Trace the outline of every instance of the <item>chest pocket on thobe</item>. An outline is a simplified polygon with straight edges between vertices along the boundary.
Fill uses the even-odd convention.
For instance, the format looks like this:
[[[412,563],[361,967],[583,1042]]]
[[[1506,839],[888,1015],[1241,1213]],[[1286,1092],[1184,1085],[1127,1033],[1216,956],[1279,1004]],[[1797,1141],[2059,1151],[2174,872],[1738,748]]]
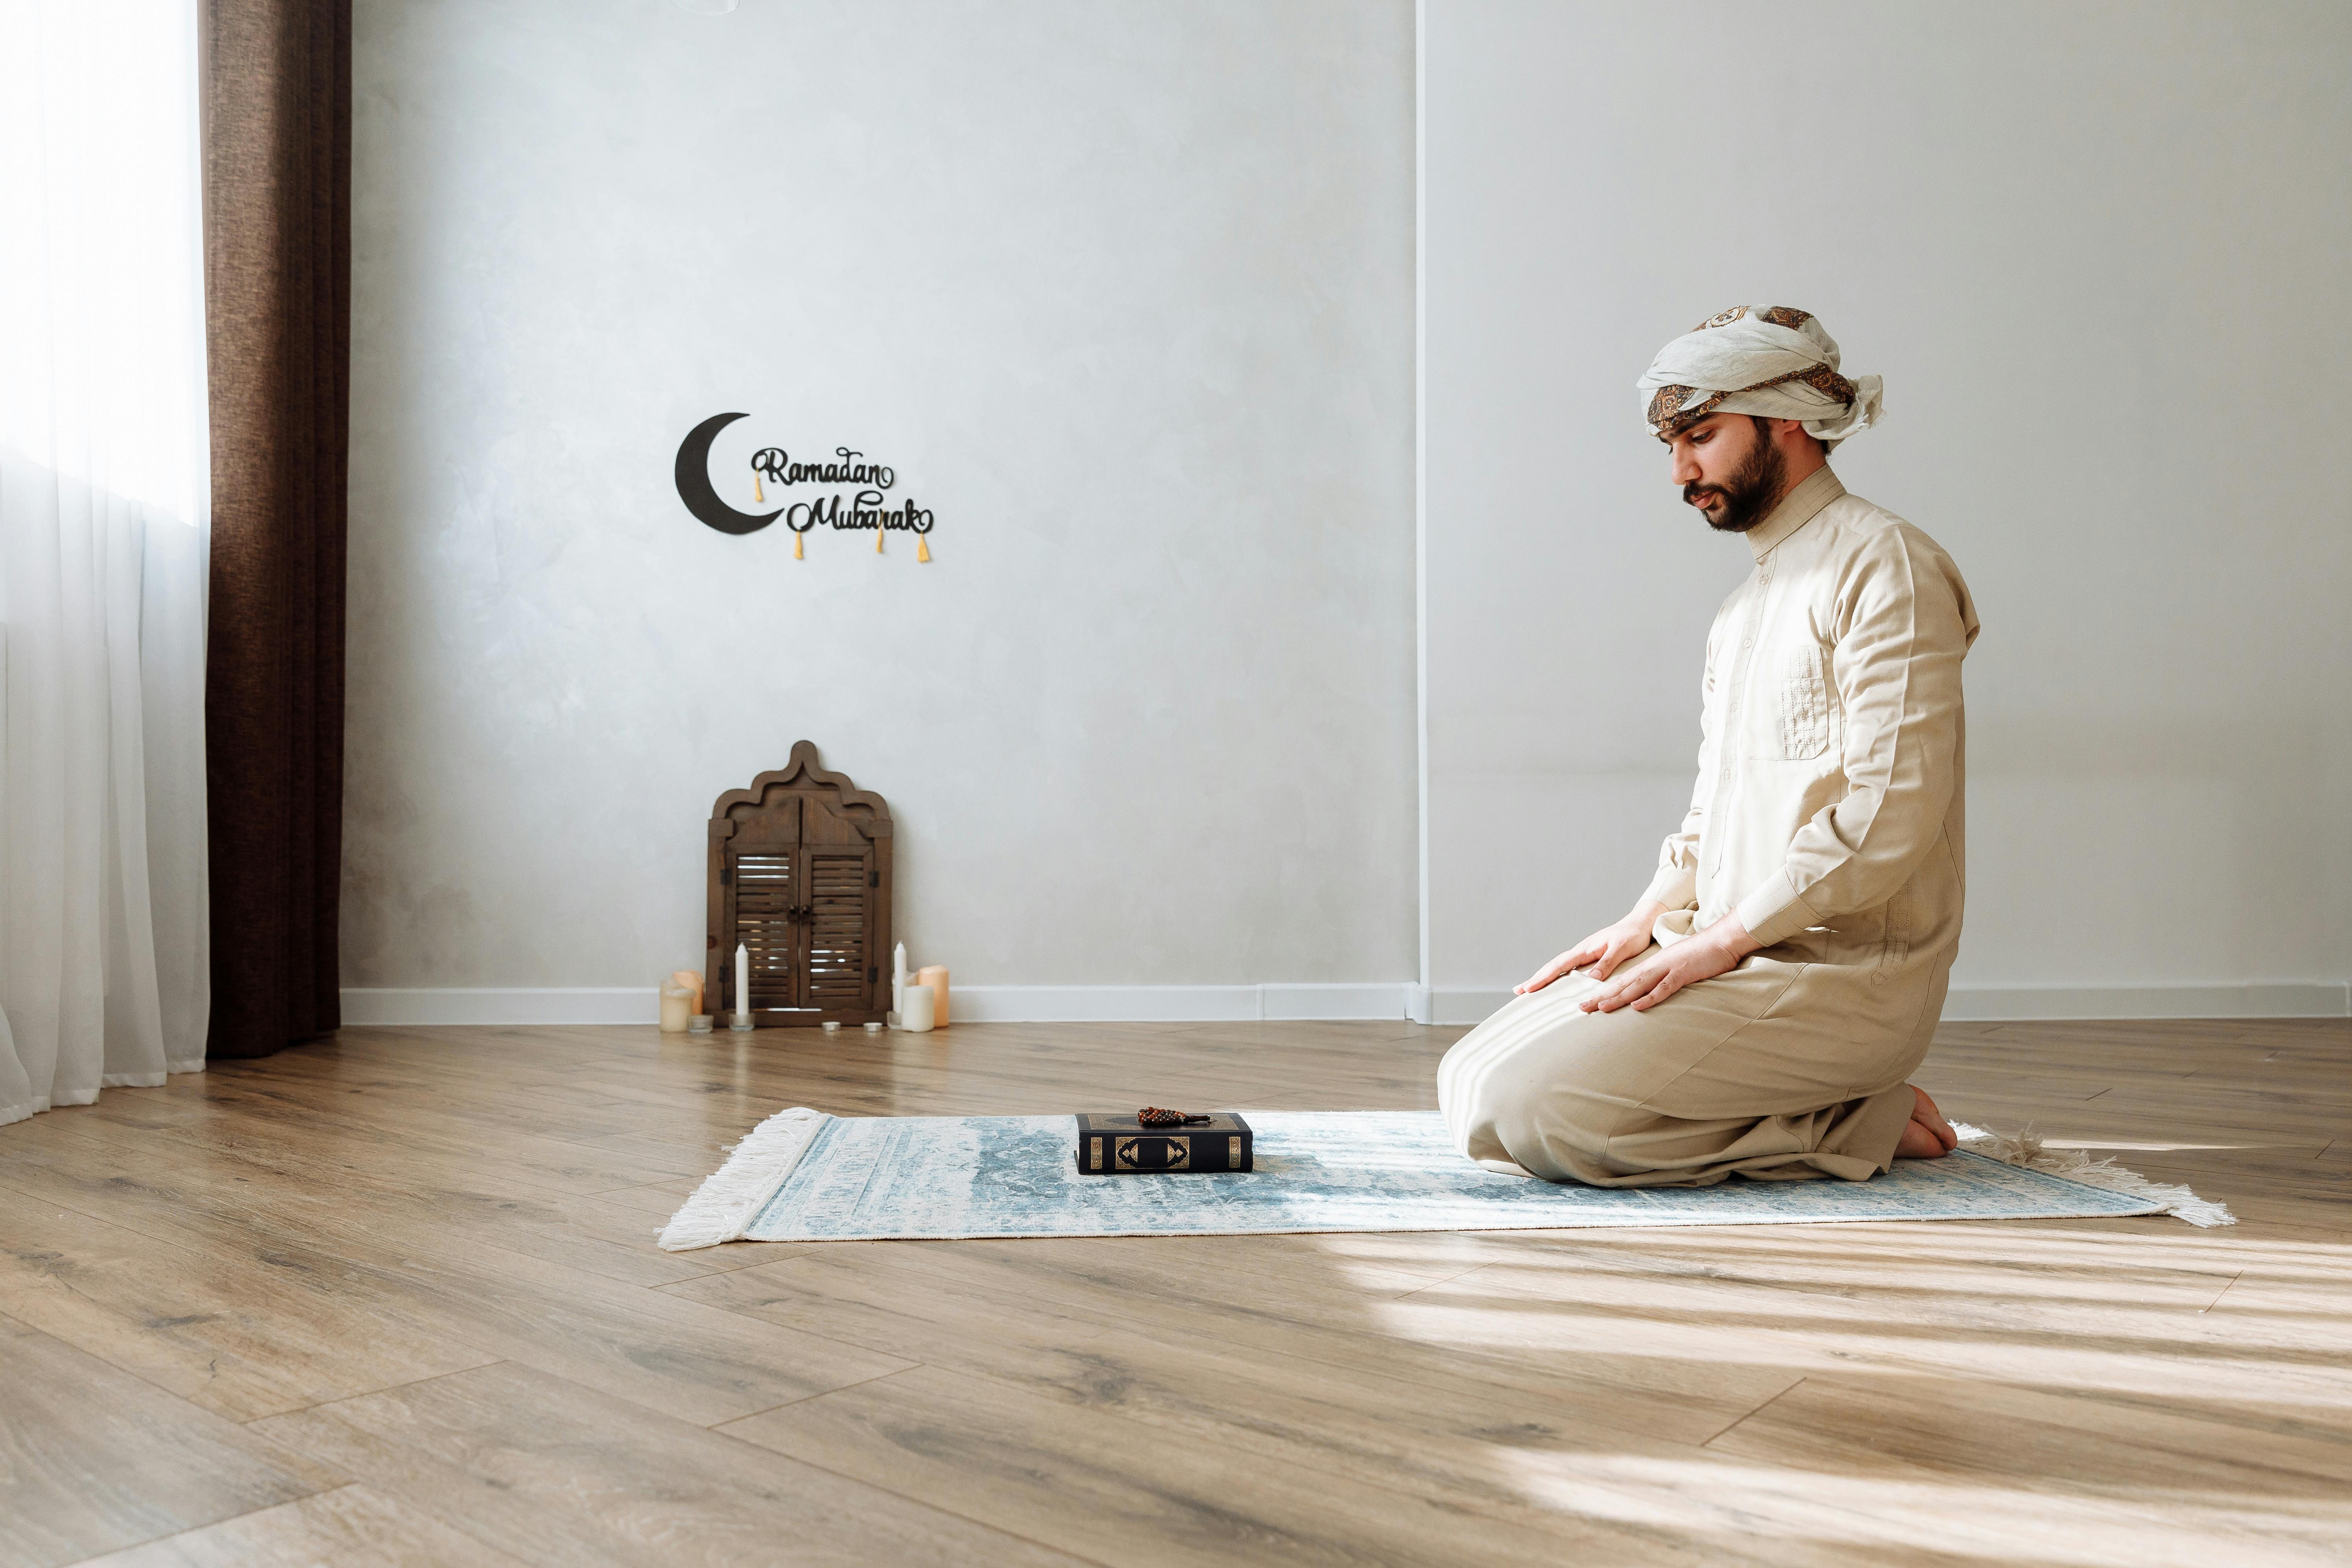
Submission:
[[[1814,644],[1786,651],[1779,672],[1778,755],[1784,760],[1807,760],[1820,756],[1826,750],[1832,736],[1833,711],[1823,650]]]

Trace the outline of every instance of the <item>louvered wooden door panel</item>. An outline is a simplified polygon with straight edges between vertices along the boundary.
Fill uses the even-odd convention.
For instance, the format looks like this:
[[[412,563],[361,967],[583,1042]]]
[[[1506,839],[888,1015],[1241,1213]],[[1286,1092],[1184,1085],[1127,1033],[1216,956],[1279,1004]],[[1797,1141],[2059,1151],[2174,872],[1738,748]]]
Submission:
[[[871,972],[877,962],[870,942],[870,883],[873,876],[871,850],[804,849],[808,865],[811,909],[807,972],[810,1004],[831,1012],[864,1006],[874,977]]]
[[[731,855],[736,941],[747,950],[751,1009],[755,1011],[805,1006],[800,982],[805,942],[800,910],[804,900],[796,863],[802,857],[797,849]]]

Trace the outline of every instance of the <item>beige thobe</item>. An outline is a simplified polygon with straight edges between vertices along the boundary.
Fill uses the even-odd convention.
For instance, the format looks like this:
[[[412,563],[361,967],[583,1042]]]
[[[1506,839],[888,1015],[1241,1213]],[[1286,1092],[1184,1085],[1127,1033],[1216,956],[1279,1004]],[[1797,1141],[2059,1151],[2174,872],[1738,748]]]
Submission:
[[[1951,559],[1920,530],[1846,491],[1826,467],[1800,483],[1747,538],[1755,569],[1718,611],[1706,647],[1699,776],[1686,819],[1665,841],[1647,898],[1668,906],[1654,937],[1668,944],[1736,910],[1762,951],[1643,1012],[1584,1013],[1576,1005],[1598,987],[1583,972],[1512,1001],[1451,1048],[1439,1068],[1440,1100],[1458,1148],[1495,1169],[1607,1185],[1708,1184],[1728,1176],[1864,1178],[1887,1168],[1915,1101],[1906,1081],[1923,1058],[1940,1015],[1962,917],[1964,755],[1961,662],[1979,628],[1969,593]]]

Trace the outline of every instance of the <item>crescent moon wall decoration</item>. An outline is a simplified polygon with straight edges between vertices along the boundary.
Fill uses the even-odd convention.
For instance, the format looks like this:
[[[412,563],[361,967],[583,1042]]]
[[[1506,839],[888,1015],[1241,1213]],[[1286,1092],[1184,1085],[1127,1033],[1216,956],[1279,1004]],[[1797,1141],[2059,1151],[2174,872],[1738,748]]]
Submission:
[[[730,423],[747,416],[743,412],[719,413],[698,424],[688,434],[677,450],[675,470],[676,487],[686,508],[698,520],[718,531],[742,536],[761,530],[782,515],[782,509],[763,514],[743,512],[721,500],[710,480],[708,464],[710,448],[718,434]]]
[[[758,531],[781,517],[794,536],[793,559],[803,559],[803,536],[822,525],[835,531],[876,531],[876,553],[884,553],[884,541],[890,531],[914,533],[919,564],[932,561],[927,537],[935,526],[936,514],[899,489],[897,468],[848,447],[835,447],[831,456],[796,461],[781,447],[764,447],[751,457],[755,503],[765,505],[765,488],[772,486],[788,494],[795,486],[814,486],[819,492],[763,513],[740,511],[721,499],[709,476],[709,456],[718,435],[746,414],[727,411],[696,424],[677,447],[674,480],[682,503],[696,519],[717,531],[740,536]]]

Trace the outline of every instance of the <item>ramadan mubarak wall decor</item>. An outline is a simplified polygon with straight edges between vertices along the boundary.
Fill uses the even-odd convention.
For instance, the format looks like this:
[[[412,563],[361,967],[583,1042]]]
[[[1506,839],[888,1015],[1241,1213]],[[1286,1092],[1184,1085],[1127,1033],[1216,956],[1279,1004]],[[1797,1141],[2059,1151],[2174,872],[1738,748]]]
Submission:
[[[751,490],[754,505],[767,505],[772,499],[785,503],[765,511],[741,511],[721,497],[709,474],[709,450],[719,433],[746,414],[730,411],[710,416],[691,428],[678,447],[675,463],[675,483],[683,504],[694,517],[717,531],[736,535],[756,533],[781,518],[794,536],[793,558],[804,559],[804,537],[821,525],[835,531],[874,531],[876,553],[882,553],[890,531],[912,532],[916,537],[918,562],[930,562],[928,538],[935,523],[934,514],[904,494],[893,495],[898,482],[896,468],[851,447],[835,447],[831,456],[805,461],[780,447],[762,447],[751,456]]]

